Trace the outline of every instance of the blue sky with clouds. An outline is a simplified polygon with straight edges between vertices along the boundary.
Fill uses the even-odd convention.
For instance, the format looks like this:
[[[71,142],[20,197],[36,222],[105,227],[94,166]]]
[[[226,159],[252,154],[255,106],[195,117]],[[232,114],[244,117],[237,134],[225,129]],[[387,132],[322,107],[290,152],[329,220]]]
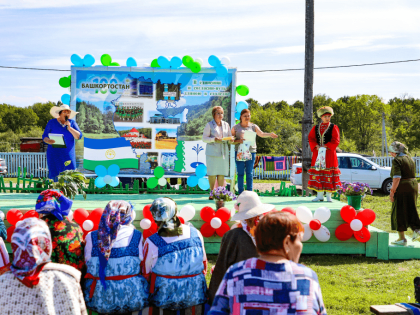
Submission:
[[[70,55],[76,53],[82,56],[88,53],[92,54],[100,65],[100,56],[105,53],[109,54],[122,65],[128,57],[134,57],[140,66],[160,56],[178,56],[189,55],[202,58],[207,66],[208,55],[227,56],[232,60],[230,66],[243,70],[304,68],[305,0],[253,0],[173,1],[161,0],[157,1],[61,0],[0,0],[0,66],[10,66],[70,69]],[[420,58],[420,0],[354,0],[350,1],[334,0],[316,0],[315,5],[315,66],[345,65]],[[345,95],[376,94],[386,100],[406,94],[420,99],[420,61],[411,63],[323,70],[315,70],[314,83],[314,94],[324,93],[335,99]],[[21,106],[31,105],[35,102],[51,100],[56,102],[66,90],[58,86],[58,81],[66,72],[58,72],[0,69],[0,102]],[[237,74],[238,84],[246,84],[250,89],[249,97],[256,99],[261,103],[284,100],[290,103],[303,99],[303,71]]]

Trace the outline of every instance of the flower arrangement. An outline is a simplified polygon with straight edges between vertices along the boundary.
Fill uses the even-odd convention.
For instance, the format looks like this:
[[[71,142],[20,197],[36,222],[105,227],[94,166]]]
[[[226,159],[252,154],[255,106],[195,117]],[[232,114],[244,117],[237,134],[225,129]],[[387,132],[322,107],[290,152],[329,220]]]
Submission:
[[[218,200],[226,202],[230,201],[235,200],[237,199],[235,195],[224,187],[220,187],[220,186],[211,191],[210,193],[210,197],[212,197],[216,200]]]
[[[338,192],[340,193],[338,194],[343,194],[346,196],[363,196],[367,193],[373,194],[373,192],[369,185],[366,183],[362,183],[358,182],[352,183],[343,181],[342,184],[341,188]]]

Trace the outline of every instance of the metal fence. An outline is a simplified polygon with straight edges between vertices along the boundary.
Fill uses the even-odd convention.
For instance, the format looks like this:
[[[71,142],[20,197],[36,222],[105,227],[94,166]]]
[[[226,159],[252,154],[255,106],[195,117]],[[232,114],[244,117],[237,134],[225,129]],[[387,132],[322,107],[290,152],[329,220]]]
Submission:
[[[44,177],[48,177],[48,170],[46,157],[46,153],[26,153],[28,152],[20,153],[10,153],[0,152],[0,158],[5,160],[8,171],[7,175],[5,177],[18,177],[18,171],[19,165],[23,171],[23,167],[26,167],[28,176],[32,174],[36,178]]]
[[[392,167],[392,162],[393,158],[391,157],[370,157],[366,158],[377,164],[384,167]],[[416,177],[420,177],[420,157],[413,157],[413,159],[416,165]]]

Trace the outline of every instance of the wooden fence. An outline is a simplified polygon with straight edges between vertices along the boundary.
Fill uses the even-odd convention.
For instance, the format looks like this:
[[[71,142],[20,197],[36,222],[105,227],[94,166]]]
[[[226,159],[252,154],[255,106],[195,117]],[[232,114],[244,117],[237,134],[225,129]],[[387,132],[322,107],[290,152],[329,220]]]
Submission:
[[[0,152],[0,158],[5,160],[8,171],[7,175],[4,177],[18,177],[18,171],[19,167],[26,167],[28,176],[31,173],[35,178],[48,177],[48,170],[46,157],[46,153],[10,153]]]
[[[5,159],[8,169],[8,173],[5,177],[18,177],[18,166],[26,167],[27,171],[27,174],[32,174],[35,178],[46,177],[48,176],[48,170],[46,158],[46,153],[10,153],[0,152],[0,158]],[[289,180],[290,178],[292,165],[290,163],[286,163],[286,169],[282,171],[264,171],[263,161],[261,159],[258,165],[254,170],[254,179],[266,179]],[[392,157],[368,157],[368,159],[381,166],[388,167],[392,167]],[[416,176],[420,178],[420,157],[413,157],[416,164]]]

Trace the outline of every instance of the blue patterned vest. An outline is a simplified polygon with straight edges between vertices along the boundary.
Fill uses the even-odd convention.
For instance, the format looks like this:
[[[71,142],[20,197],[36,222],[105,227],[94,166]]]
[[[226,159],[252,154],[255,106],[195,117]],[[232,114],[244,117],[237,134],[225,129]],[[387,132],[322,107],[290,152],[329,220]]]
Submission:
[[[149,287],[148,283],[144,277],[140,275],[139,242],[140,244],[142,234],[138,231],[134,230],[131,241],[127,247],[116,248],[112,248],[110,257],[105,271],[106,277],[125,276],[135,275],[135,276],[120,280],[106,280],[106,291],[99,280],[87,279],[84,286],[85,300],[88,309],[101,313],[118,313],[139,311],[148,305],[148,295]],[[91,232],[92,242],[92,251],[91,258],[86,264],[88,273],[99,279],[99,260],[98,231]],[[93,296],[91,293],[92,285],[94,286]]]
[[[163,309],[178,310],[201,304],[207,302],[207,287],[204,274],[202,273],[204,268],[202,244],[196,229],[190,226],[191,238],[173,242],[168,244],[165,240],[156,233],[149,237],[149,240],[158,247],[158,258],[156,264],[152,269],[152,281],[151,285],[154,289],[150,296],[150,303]]]

